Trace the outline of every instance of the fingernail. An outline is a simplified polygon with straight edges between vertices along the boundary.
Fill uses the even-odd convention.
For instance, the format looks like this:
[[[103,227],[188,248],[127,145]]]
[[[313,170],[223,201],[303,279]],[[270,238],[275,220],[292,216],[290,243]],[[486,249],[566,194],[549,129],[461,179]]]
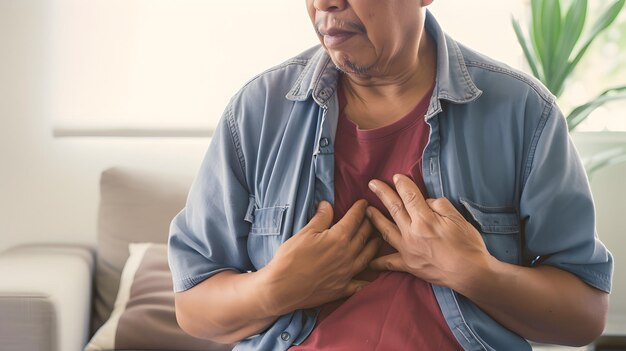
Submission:
[[[394,184],[398,182],[400,178],[401,177],[397,174],[396,173],[393,177]]]
[[[376,189],[376,185],[374,181],[370,181],[368,184],[369,188],[373,191],[377,190]]]

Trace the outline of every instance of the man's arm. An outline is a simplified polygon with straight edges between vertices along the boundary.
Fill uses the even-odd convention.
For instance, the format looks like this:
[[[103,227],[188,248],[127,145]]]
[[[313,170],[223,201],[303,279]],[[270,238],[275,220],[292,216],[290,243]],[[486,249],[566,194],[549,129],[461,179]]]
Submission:
[[[207,339],[224,344],[233,343],[264,330],[277,319],[278,315],[270,311],[265,297],[270,293],[267,285],[263,283],[263,272],[241,273],[233,271],[224,271],[217,274],[188,290],[175,294],[176,315],[179,326],[187,333],[195,337]]]
[[[475,271],[469,274],[472,278],[460,283],[455,290],[467,297],[480,307],[493,318],[509,329],[530,340],[539,342],[578,346],[588,345],[601,334],[606,323],[609,295],[588,285],[573,274],[551,266],[541,266],[533,268],[523,267],[501,262],[492,257],[488,261],[476,266]]]
[[[589,286],[573,275],[560,269],[547,266],[533,268],[521,267],[501,262],[489,254],[479,233],[454,207],[446,198],[425,200],[416,185],[406,176],[398,176],[394,178],[397,192],[383,182],[374,180],[369,185],[389,210],[395,222],[391,222],[373,207],[368,208],[368,215],[385,240],[397,249],[398,253],[380,258],[372,262],[371,266],[376,269],[405,271],[432,283],[448,287],[460,293],[470,299],[500,323],[523,337],[534,341],[573,345],[586,345],[599,335],[604,328],[608,307],[608,294]]]
[[[333,211],[330,204],[322,202],[313,218],[301,231],[283,244],[268,265],[256,272],[244,273],[229,271],[221,272],[188,290],[176,294],[176,315],[181,328],[191,335],[223,343],[236,342],[267,329],[280,316],[298,309],[312,308],[353,294],[368,282],[352,280],[354,276],[365,269],[377,252],[382,241],[376,238],[369,240],[372,229],[370,222],[365,216],[366,202],[362,200],[355,203],[343,218],[332,227]]]

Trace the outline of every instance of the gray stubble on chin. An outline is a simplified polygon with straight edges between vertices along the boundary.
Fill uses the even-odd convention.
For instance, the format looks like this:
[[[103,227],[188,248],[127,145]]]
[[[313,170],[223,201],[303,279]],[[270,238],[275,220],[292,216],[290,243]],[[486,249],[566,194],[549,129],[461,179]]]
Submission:
[[[361,66],[358,65],[348,60],[344,62],[344,64],[347,69],[347,70],[343,69],[340,65],[335,65],[336,69],[343,73],[350,74],[355,74],[361,76],[365,76],[367,75],[369,71],[369,67]]]

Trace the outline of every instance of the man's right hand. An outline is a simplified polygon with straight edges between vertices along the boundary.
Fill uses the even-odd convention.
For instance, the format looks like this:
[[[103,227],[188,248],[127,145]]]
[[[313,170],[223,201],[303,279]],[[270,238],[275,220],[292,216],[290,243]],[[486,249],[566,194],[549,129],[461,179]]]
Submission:
[[[331,227],[333,216],[333,207],[327,202],[321,202],[316,213],[307,225],[298,233],[281,245],[273,259],[264,268],[271,296],[267,297],[268,309],[279,315],[285,314],[294,310],[316,307],[338,299],[351,296],[369,282],[356,280],[353,277],[365,269],[377,253],[382,241],[377,237],[370,240],[373,227],[365,214],[368,203],[364,200],[358,200],[348,211],[344,217]]]

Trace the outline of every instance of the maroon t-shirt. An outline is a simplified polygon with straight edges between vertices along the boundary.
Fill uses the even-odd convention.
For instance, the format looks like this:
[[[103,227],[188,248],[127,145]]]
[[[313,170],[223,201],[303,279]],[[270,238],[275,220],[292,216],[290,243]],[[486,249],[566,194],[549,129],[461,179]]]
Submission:
[[[334,302],[323,306],[316,326],[309,337],[301,345],[290,347],[292,351],[325,350],[329,351],[420,350],[462,350],[445,321],[429,283],[410,274],[399,272],[379,272],[365,271],[355,278],[372,282],[348,299]],[[392,124],[379,128],[367,130],[360,129],[343,112],[346,102],[340,85],[339,94],[340,115],[336,134],[335,151],[335,222],[345,214],[355,201],[363,198],[390,218],[388,211],[374,193],[369,190],[368,182],[375,178],[391,184],[393,175],[398,173],[410,176],[416,183],[423,194],[427,194],[421,172],[423,151],[428,141],[429,128],[424,119],[431,93],[427,94],[409,114]],[[395,252],[393,248],[385,243],[377,255],[380,256]]]

